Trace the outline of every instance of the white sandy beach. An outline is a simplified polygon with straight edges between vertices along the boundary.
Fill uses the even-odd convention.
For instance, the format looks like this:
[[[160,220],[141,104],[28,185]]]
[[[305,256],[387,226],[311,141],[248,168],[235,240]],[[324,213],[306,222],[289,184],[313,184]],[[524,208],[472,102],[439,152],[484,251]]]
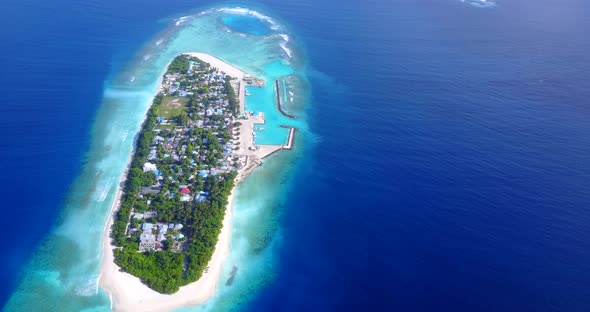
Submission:
[[[179,292],[169,295],[161,294],[142,284],[138,278],[127,273],[120,271],[118,266],[114,262],[113,248],[110,238],[110,230],[113,223],[114,214],[119,204],[122,189],[119,187],[107,221],[102,239],[102,254],[99,286],[111,295],[112,311],[167,311],[184,306],[202,304],[214,295],[222,272],[224,262],[230,251],[233,209],[235,188],[228,199],[228,205],[223,222],[223,226],[213,254],[209,264],[209,270],[198,281],[180,288]],[[241,80],[247,73],[213,56],[203,53],[191,52],[186,54],[195,56],[233,77],[237,77]],[[261,159],[266,155],[282,148],[282,146],[265,146],[265,148],[246,153],[256,159]],[[245,150],[245,141],[253,144],[251,136],[252,129],[244,129],[241,134],[240,141],[244,142],[241,148]],[[236,184],[255,168],[246,166],[240,173]],[[124,181],[126,174],[126,169],[121,178],[120,182]],[[249,127],[253,127],[253,123],[245,123]],[[243,95],[240,99],[243,108]]]
[[[111,298],[113,311],[167,311],[184,306],[201,304],[211,297],[215,292],[224,262],[230,250],[230,245],[233,205],[234,193],[229,196],[229,203],[223,222],[223,226],[216,247],[209,264],[209,270],[196,282],[180,288],[175,294],[169,295],[160,294],[141,283],[139,279],[127,273],[120,272],[118,267],[114,262],[113,247],[110,243],[109,234],[113,219],[112,213],[109,218],[103,239],[103,254],[101,268],[100,286],[110,294]],[[121,192],[119,189],[114,207],[118,204]]]
[[[189,52],[184,54],[196,57],[225,73],[233,77],[237,77],[240,80],[244,78],[248,73],[232,65],[227,63],[220,59],[214,56],[208,54],[197,52]]]

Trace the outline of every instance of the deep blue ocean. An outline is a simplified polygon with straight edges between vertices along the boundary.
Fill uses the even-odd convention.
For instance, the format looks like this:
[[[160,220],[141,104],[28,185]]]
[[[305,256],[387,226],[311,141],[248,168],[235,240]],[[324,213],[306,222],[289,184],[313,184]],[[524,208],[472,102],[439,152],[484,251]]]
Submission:
[[[590,53],[590,3],[580,0],[500,0],[484,8],[466,0],[399,0],[341,1],[328,0],[268,1],[237,3],[263,9],[287,24],[304,48],[312,92],[307,114],[313,145],[299,165],[280,220],[283,238],[276,278],[240,307],[247,311],[590,311]],[[6,302],[19,283],[22,271],[60,219],[61,209],[86,160],[92,126],[102,95],[104,82],[126,64],[144,44],[165,27],[162,20],[216,4],[212,1],[4,0],[0,4],[0,95],[0,164],[2,252],[0,259],[0,307]],[[265,31],[253,20],[250,25],[254,33]]]

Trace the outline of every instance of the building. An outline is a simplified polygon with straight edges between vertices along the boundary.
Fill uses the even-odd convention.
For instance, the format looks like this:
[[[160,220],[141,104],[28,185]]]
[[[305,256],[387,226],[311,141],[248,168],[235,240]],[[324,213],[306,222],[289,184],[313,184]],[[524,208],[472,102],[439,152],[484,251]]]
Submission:
[[[200,191],[199,193],[195,195],[195,200],[198,202],[203,202],[207,200],[207,196],[210,194],[208,192]]]
[[[148,162],[146,162],[143,166],[143,171],[146,172],[151,171],[155,172],[157,169],[156,165]]]
[[[153,228],[154,225],[151,223],[143,223],[142,227],[142,231],[147,232],[145,231],[149,231],[151,232]]]
[[[151,229],[149,231],[145,231],[140,235],[139,252],[151,251],[156,249],[156,241],[152,232]]]

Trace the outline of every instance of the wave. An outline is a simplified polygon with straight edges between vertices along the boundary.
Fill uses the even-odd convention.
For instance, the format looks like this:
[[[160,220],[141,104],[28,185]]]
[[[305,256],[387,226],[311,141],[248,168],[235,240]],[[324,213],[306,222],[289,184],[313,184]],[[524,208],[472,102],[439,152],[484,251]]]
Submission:
[[[461,2],[466,2],[475,7],[484,8],[495,7],[496,5],[496,3],[492,1],[486,0],[461,0]]]
[[[288,35],[286,34],[278,34],[278,36],[280,36],[285,42],[289,42],[289,38],[290,39]]]
[[[98,294],[99,284],[99,282],[101,275],[97,275],[99,276],[93,276],[82,282],[82,284],[76,287],[74,291],[75,291],[76,295],[86,297],[94,296]]]
[[[292,53],[291,49],[288,48],[286,44],[286,42],[281,42],[279,45],[288,56],[290,58],[292,57]]]
[[[189,16],[184,16],[182,17],[181,17],[175,20],[175,25],[178,26],[188,19],[189,18],[191,17]]]
[[[280,43],[279,44],[281,48],[288,56],[290,59],[292,56],[292,50],[287,47],[287,43],[289,42],[290,38],[287,34],[282,33],[280,34],[275,35],[283,39],[283,41]]]
[[[196,14],[196,16],[200,16],[205,15],[212,13],[216,11],[215,9],[208,9],[204,11],[202,11]]]
[[[113,184],[113,179],[110,179],[106,184],[100,185],[96,188],[95,195],[95,197],[96,201],[101,202],[103,202],[106,198]]]
[[[124,130],[123,132],[122,130],[121,137],[123,143],[126,139],[129,133],[129,131],[128,130]]]

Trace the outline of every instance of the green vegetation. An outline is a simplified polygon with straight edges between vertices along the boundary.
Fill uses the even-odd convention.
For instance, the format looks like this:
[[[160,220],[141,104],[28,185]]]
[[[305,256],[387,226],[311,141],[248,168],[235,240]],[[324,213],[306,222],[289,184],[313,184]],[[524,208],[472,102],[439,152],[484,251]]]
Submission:
[[[140,278],[143,283],[161,293],[175,293],[181,286],[198,281],[211,258],[221,230],[229,195],[234,186],[238,158],[229,152],[234,150],[234,146],[230,143],[232,124],[229,120],[239,109],[229,77],[213,81],[208,79],[208,74],[216,71],[207,64],[181,54],[170,64],[167,74],[177,74],[181,89],[197,91],[189,97],[175,97],[161,94],[156,96],[138,135],[133,156],[112,230],[113,244],[119,247],[114,251],[115,261],[122,270]],[[155,248],[141,249],[140,228],[143,223],[161,224],[153,235],[165,234],[166,239]],[[182,228],[171,228],[165,233],[160,232],[162,226],[170,223],[183,224]],[[190,189],[189,200],[180,201],[181,189]],[[205,201],[192,200],[200,190],[208,194]],[[143,170],[147,162],[157,167],[159,176],[151,170]],[[197,62],[200,71],[189,70],[189,61]],[[145,213],[145,217],[139,220],[132,217],[132,213]],[[199,172],[218,168],[205,178]],[[153,193],[147,193],[142,189],[155,187],[159,190]],[[196,127],[197,121],[207,123],[208,127]],[[170,124],[160,124],[160,117],[164,117]],[[205,109],[218,112],[204,114]],[[216,93],[209,92],[209,88],[216,88]]]
[[[188,72],[189,68],[189,62],[190,60],[188,56],[184,55],[179,55],[172,61],[168,68],[167,73],[167,74],[176,73],[180,73],[185,74]]]
[[[234,113],[238,113],[239,111],[239,101],[235,96],[235,92],[231,84],[231,78],[229,75],[225,77],[224,82],[224,86],[226,91],[228,95],[229,105],[230,110]]]
[[[212,256],[221,229],[228,197],[234,185],[235,173],[230,173],[223,181],[213,178],[207,181],[211,184],[212,189],[209,201],[195,204],[191,209],[181,209],[174,211],[170,211],[170,217],[179,220],[186,220],[184,224],[189,224],[189,235],[190,241],[187,252],[179,253],[166,250],[162,251],[142,253],[137,252],[138,243],[134,240],[124,238],[118,245],[124,248],[115,250],[115,261],[123,270],[140,278],[147,286],[161,293],[174,293],[181,287],[199,279]],[[188,264],[186,271],[182,270],[185,260]],[[120,209],[118,215],[124,210]]]
[[[139,253],[129,248],[123,249],[115,249],[115,255],[116,263],[129,273],[138,277],[149,287],[162,293],[172,293],[178,290],[179,282],[183,280],[183,254],[168,251],[156,252],[150,252],[145,254]]]

